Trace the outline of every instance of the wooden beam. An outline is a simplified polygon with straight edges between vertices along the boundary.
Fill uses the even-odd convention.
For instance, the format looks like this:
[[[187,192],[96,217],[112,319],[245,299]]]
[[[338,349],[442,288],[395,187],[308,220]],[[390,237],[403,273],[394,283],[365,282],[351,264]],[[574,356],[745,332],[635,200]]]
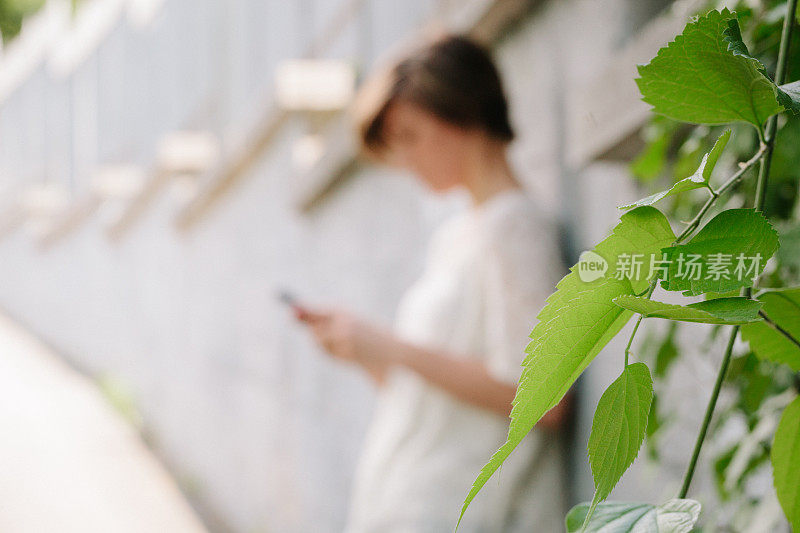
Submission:
[[[170,178],[170,174],[163,168],[156,167],[153,172],[150,178],[143,186],[140,192],[135,196],[124,210],[118,219],[107,228],[107,234],[110,239],[115,240],[119,240],[133,225],[138,220],[158,194],[163,189]]]
[[[568,160],[576,167],[581,167],[594,160],[610,160],[627,161],[638,152],[642,145],[638,132],[652,115],[650,106],[641,101],[641,96],[634,80],[638,75],[636,65],[648,62],[664,46],[680,33],[688,20],[705,3],[701,0],[678,2],[643,28],[615,57],[611,63],[603,68],[602,74],[584,86],[570,107],[568,119]]]
[[[308,211],[320,203],[324,197],[330,193],[359,167],[356,157],[357,147],[355,136],[347,116],[343,115],[330,125],[325,135],[326,141],[326,150],[312,166],[293,181],[296,183],[294,195],[296,204],[301,211]]]
[[[6,206],[0,216],[0,239],[4,238],[8,236],[19,228],[23,226],[25,222],[25,216],[24,209],[18,205],[13,205],[9,206]]]
[[[208,183],[189,204],[179,211],[176,220],[176,225],[180,231],[190,231],[209,212],[219,203],[224,196],[243,180],[247,172],[260,158],[276,136],[283,125],[287,122],[290,115],[273,103],[254,130],[247,136],[244,144],[235,152],[224,160],[222,165],[211,178]],[[350,22],[356,17],[366,0],[348,0],[333,17],[316,39],[310,45],[303,57],[316,57],[323,50],[327,48]]]
[[[172,177],[183,175],[199,176],[214,168],[218,161],[219,151],[219,144],[214,136],[204,131],[187,131],[172,132],[164,136],[159,144],[159,152],[156,158],[156,162],[149,179],[134,196],[117,220],[108,229],[109,237],[116,240],[122,237],[142,215]]]
[[[472,21],[467,31],[470,36],[480,42],[491,45],[506,34],[508,29],[523,20],[536,4],[542,4],[544,0],[496,0],[490,2],[478,18]]]
[[[101,201],[99,196],[95,194],[90,194],[81,200],[72,204],[63,212],[55,216],[50,228],[39,238],[39,244],[40,248],[45,249],[49,248],[68,235],[89,219],[99,206]]]
[[[246,142],[230,157],[224,160],[220,168],[209,181],[209,185],[198,193],[194,199],[179,212],[176,223],[180,230],[189,230],[231,190],[242,181],[247,171],[256,163],[287,121],[288,113],[274,106],[252,133],[246,137]]]

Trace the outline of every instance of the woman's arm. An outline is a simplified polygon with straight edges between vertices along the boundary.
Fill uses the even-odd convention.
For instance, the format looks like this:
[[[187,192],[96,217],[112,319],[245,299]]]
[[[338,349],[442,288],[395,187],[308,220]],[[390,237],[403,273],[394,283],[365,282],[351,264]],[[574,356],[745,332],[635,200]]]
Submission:
[[[495,377],[481,361],[454,355],[445,351],[425,348],[404,341],[387,330],[381,329],[362,321],[343,311],[329,311],[323,312],[301,309],[296,314],[297,318],[309,325],[316,339],[323,348],[335,357],[358,364],[380,385],[389,367],[400,366],[411,370],[430,383],[462,401],[490,411],[505,417],[509,416],[517,385]],[[569,400],[565,399],[542,418],[538,425],[552,429],[558,429],[565,419]]]
[[[513,400],[516,393],[517,385],[496,378],[488,370],[484,363],[478,360],[458,357],[439,351],[426,349],[396,340],[394,360],[396,364],[403,366],[415,372],[432,384],[448,392],[458,399],[478,407],[484,408],[506,417],[510,415]],[[558,430],[565,422],[571,403],[571,395],[567,394],[562,401],[544,415],[537,425],[552,430]]]
[[[410,369],[432,384],[444,390],[460,400],[475,406],[487,409],[505,417],[509,416],[517,385],[496,379],[480,360],[458,357],[442,351],[426,349],[395,339],[392,343],[392,359],[395,364]]]

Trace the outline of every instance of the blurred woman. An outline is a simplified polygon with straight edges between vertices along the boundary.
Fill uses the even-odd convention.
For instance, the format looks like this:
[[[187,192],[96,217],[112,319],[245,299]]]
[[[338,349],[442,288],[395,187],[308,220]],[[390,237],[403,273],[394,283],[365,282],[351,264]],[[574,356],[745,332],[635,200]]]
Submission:
[[[308,324],[317,341],[334,357],[361,366],[379,385],[378,402],[356,474],[346,530],[350,533],[416,533],[453,531],[464,499],[480,469],[505,440],[511,407],[529,334],[538,313],[562,273],[552,229],[511,170],[506,152],[513,135],[501,81],[488,51],[464,37],[448,36],[418,49],[367,82],[356,103],[356,117],[363,148],[370,155],[413,172],[432,192],[466,189],[471,199],[470,208],[456,215],[436,231],[429,246],[424,274],[401,299],[394,329],[388,331],[341,310],[318,310],[296,307],[297,318]],[[459,530],[467,532],[561,531],[564,515],[562,458],[558,432],[566,409],[563,402],[544,417],[471,504]]]

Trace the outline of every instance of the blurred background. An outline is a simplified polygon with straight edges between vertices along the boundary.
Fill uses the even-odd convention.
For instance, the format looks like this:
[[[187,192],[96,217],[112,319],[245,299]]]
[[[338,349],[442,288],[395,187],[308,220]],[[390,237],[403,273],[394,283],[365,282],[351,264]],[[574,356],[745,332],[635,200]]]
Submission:
[[[464,32],[490,46],[501,68],[519,138],[510,152],[520,178],[559,223],[565,263],[605,236],[620,215],[615,206],[640,197],[645,187],[631,179],[630,161],[647,145],[651,116],[634,83],[637,63],[647,62],[707,2],[654,0],[79,0],[0,0],[0,345],[0,428],[0,531],[340,531],[354,468],[375,395],[368,379],[324,356],[275,295],[285,289],[307,303],[338,305],[389,324],[402,291],[419,275],[428,236],[440,221],[466,204],[460,194],[433,197],[407,176],[357,160],[346,111],[356,87],[382,57],[434,30]],[[643,453],[611,497],[655,501],[674,495],[696,432],[721,351],[713,348],[706,357],[685,357],[661,386],[674,392],[670,426],[661,433],[659,454]],[[618,358],[627,336],[623,333],[599,356],[582,379],[570,484],[572,503],[592,498],[593,487],[584,451],[595,403],[619,370]],[[697,478],[696,493],[716,497],[709,471]],[[685,351],[700,350],[692,327],[680,330]]]

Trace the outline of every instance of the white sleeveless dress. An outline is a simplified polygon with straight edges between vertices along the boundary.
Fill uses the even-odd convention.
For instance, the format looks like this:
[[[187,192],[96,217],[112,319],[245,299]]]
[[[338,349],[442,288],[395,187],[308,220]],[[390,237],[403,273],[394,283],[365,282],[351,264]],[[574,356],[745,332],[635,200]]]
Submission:
[[[494,376],[516,384],[520,374],[524,351],[536,316],[562,274],[553,229],[542,217],[534,202],[520,190],[499,192],[481,205],[454,216],[434,233],[423,274],[401,299],[394,328],[400,337],[422,346],[445,349],[450,353],[482,359]],[[394,369],[381,389],[355,477],[346,533],[437,533],[453,531],[464,499],[480,469],[507,437],[508,419],[460,401],[407,369]],[[560,438],[535,428],[472,502],[458,531],[465,532],[562,532],[565,512],[563,459]]]

